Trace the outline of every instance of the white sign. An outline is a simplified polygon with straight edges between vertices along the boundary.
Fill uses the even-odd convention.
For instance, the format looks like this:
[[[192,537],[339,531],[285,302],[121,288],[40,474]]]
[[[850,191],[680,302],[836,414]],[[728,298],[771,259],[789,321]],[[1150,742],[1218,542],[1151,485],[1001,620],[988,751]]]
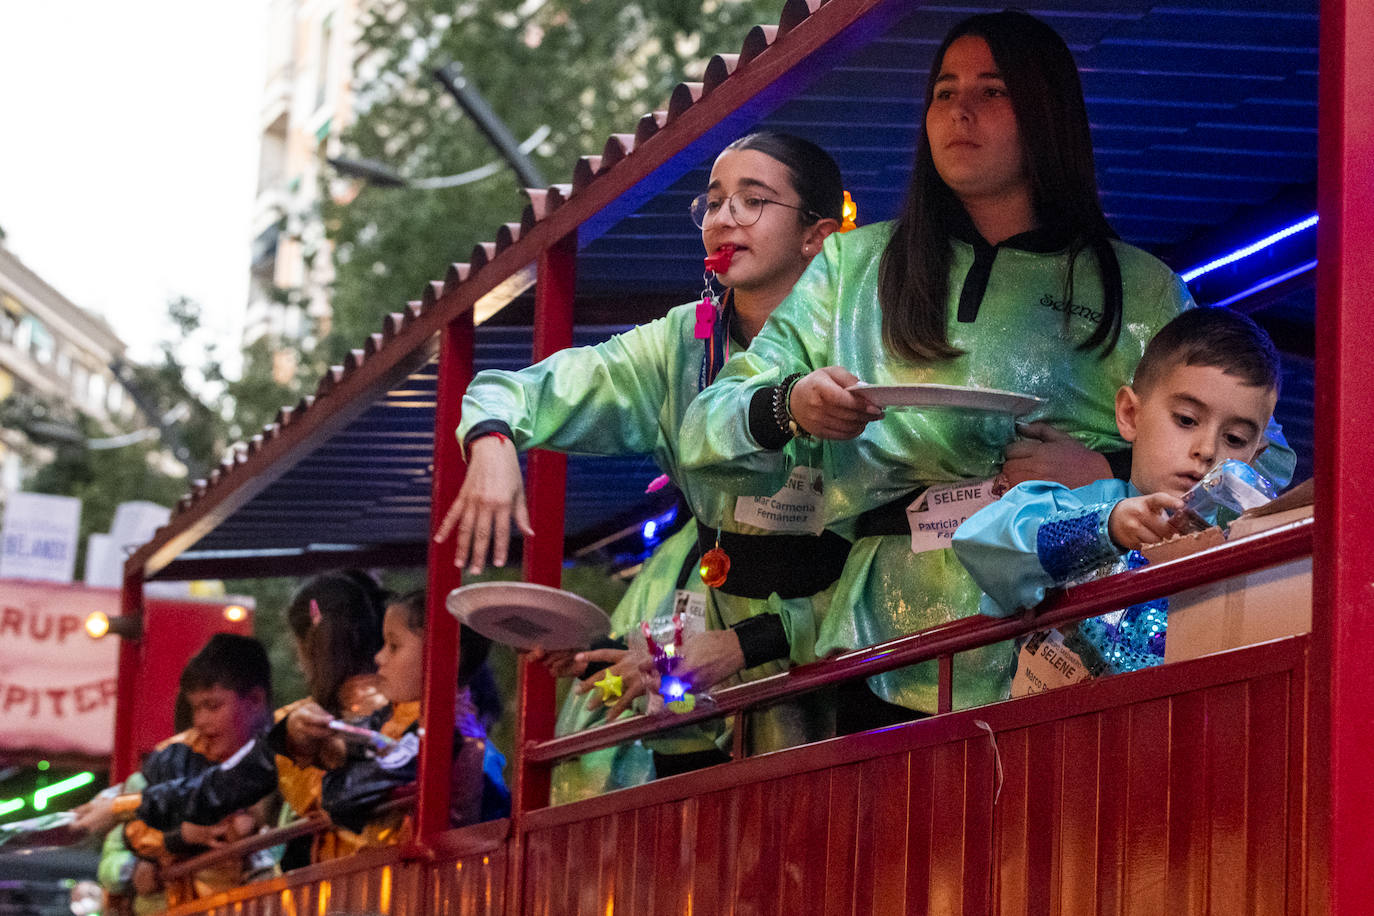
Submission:
[[[1088,679],[1090,675],[1080,656],[1065,645],[1062,634],[1056,629],[1034,633],[1020,651],[1017,658],[1017,667],[1011,687],[1011,697],[1017,697],[1042,692]]]
[[[118,612],[118,593],[110,590],[7,581],[0,583],[0,748],[8,750],[39,749],[49,753],[69,752],[96,755],[108,754],[112,749],[118,646],[118,638],[91,639],[84,630],[85,617],[98,610],[114,617]]]
[[[124,558],[115,548],[113,539],[109,534],[93,533],[88,536],[86,553],[84,582],[89,586],[98,587],[119,588],[122,584],[122,567]]]
[[[121,503],[117,508],[110,530],[113,544],[120,557],[119,561],[121,572],[125,558],[153,538],[157,530],[169,521],[171,513],[169,508],[147,501],[132,501]]]
[[[74,571],[81,506],[79,498],[17,492],[7,496],[3,529],[3,552],[0,556],[0,577],[71,583]]]

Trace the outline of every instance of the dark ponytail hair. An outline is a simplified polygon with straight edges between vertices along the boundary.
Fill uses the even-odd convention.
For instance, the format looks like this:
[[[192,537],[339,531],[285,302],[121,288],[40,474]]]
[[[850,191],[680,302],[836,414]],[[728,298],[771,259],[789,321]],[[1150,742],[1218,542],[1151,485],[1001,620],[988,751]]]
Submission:
[[[1021,139],[1034,212],[1040,228],[1066,239],[1070,246],[1064,298],[1072,299],[1073,267],[1085,247],[1094,253],[1104,288],[1104,318],[1079,349],[1102,347],[1104,355],[1115,347],[1121,329],[1123,300],[1120,266],[1110,240],[1118,238],[1103,214],[1098,196],[1088,118],[1077,67],[1065,42],[1051,27],[1025,12],[1009,10],[970,16],[953,27],[935,54],[925,92],[915,164],[902,210],[880,263],[879,288],[885,346],[899,357],[919,361],[948,359],[962,355],[947,337],[951,228],[962,215],[962,203],[936,172],[924,123],[947,49],[956,39],[970,35],[984,38],[1007,86]]]
[[[751,133],[727,145],[726,150],[754,150],[775,159],[788,168],[794,189],[800,197],[801,205],[812,213],[797,213],[804,223],[816,222],[817,217],[841,220],[843,207],[843,183],[838,165],[826,151],[814,143],[794,135],[773,131],[763,130]]]
[[[379,584],[364,572],[350,570],[322,575],[310,580],[296,592],[287,608],[288,623],[301,645],[312,697],[324,708],[337,714],[339,710],[339,690],[350,677],[375,672],[374,657],[382,645],[381,631],[386,594]],[[313,619],[312,602],[318,610],[318,621]]]

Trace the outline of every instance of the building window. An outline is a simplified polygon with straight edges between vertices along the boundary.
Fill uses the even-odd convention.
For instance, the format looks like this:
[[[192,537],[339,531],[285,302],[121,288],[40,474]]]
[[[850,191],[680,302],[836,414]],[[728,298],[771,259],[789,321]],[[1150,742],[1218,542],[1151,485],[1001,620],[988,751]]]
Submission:
[[[25,315],[21,323],[21,330],[27,329],[27,349],[37,363],[41,365],[47,365],[52,361],[55,354],[55,341],[51,333],[44,324],[32,316]]]
[[[99,413],[104,414],[104,402],[107,391],[107,382],[99,373],[93,373],[89,376],[87,394],[87,404],[89,408]]]
[[[330,47],[332,43],[332,13],[323,20],[318,58],[316,110],[325,104],[328,93],[328,89],[330,54]]]
[[[23,308],[13,297],[0,293],[0,340],[7,342],[13,341],[20,319],[23,314]]]

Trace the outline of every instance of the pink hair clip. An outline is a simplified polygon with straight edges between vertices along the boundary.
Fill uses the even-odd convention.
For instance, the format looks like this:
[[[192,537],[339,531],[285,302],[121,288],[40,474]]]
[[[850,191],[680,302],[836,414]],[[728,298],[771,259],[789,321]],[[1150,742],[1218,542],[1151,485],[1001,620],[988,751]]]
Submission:
[[[322,612],[316,599],[312,598],[309,604],[310,621],[312,626],[319,624],[322,617]]]

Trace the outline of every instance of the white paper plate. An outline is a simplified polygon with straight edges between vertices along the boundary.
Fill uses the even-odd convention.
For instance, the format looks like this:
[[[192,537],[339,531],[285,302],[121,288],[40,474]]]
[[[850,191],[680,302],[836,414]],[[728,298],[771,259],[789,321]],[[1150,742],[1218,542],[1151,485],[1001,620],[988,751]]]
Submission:
[[[1030,412],[1044,401],[1038,397],[1000,390],[938,384],[874,385],[860,382],[846,389],[870,401],[878,407],[929,407],[956,408],[997,412],[1020,416]]]
[[[462,624],[495,641],[521,649],[542,648],[548,650],[583,648],[610,631],[610,619],[599,607],[583,598],[562,590],[532,583],[512,582],[483,582],[459,587],[450,592],[446,599],[446,607]]]

